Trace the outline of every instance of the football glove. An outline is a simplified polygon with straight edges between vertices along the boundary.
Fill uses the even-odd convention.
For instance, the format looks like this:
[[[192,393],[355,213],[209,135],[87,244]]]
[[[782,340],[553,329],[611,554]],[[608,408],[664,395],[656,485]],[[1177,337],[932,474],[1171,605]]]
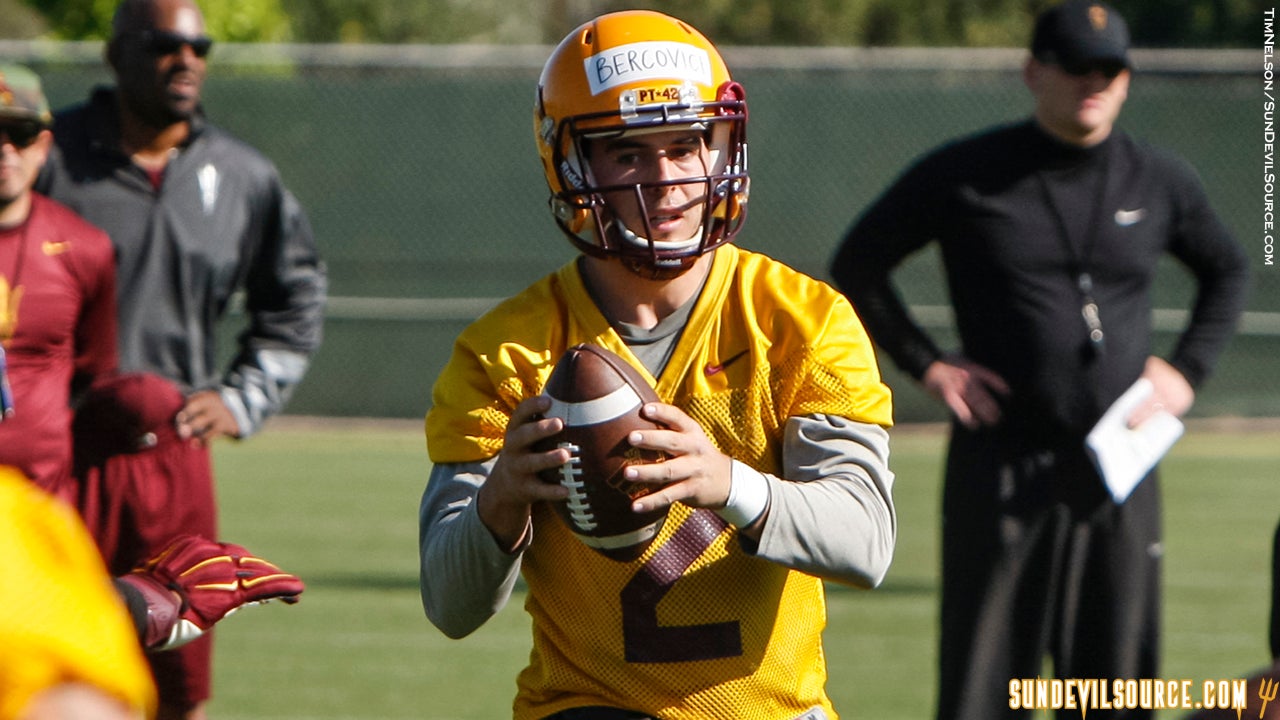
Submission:
[[[181,535],[157,555],[141,564],[120,580],[136,588],[147,601],[147,623],[141,642],[148,651],[170,650],[181,646],[201,636],[220,620],[246,605],[263,603],[277,599],[289,604],[297,603],[305,585],[297,576],[285,572],[273,564],[250,553],[240,545],[222,543],[191,535]]]

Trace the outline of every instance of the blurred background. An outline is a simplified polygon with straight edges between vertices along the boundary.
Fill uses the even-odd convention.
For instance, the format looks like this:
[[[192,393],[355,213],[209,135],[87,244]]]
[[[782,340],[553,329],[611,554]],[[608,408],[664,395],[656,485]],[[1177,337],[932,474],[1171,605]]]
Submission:
[[[458,331],[492,304],[566,262],[575,254],[547,214],[546,187],[532,138],[532,99],[539,70],[553,43],[580,22],[607,10],[644,6],[686,18],[715,41],[749,94],[752,188],[749,220],[738,242],[821,278],[849,223],[916,157],[946,139],[1026,117],[1032,107],[1020,73],[1032,17],[1050,2],[1024,0],[710,0],[701,3],[547,0],[202,0],[210,33],[216,39],[205,94],[207,115],[269,156],[307,209],[332,279],[325,343],[288,409],[291,415],[415,418],[427,411],[430,389]],[[1264,5],[1244,0],[1113,1],[1132,25],[1137,73],[1120,125],[1133,134],[1181,153],[1200,171],[1213,203],[1255,263],[1255,282],[1243,328],[1199,398],[1193,416],[1280,417],[1276,359],[1280,354],[1280,281],[1275,268],[1263,264]],[[109,81],[100,56],[115,0],[0,0],[0,58],[28,63],[43,76],[54,107],[81,101],[94,85]],[[951,318],[934,250],[912,258],[896,277],[919,319],[947,340]],[[1169,348],[1184,320],[1194,287],[1182,268],[1166,260],[1155,293],[1158,351]],[[944,416],[886,357],[882,368],[895,393],[898,422],[937,421]],[[238,333],[236,316],[224,332]]]
[[[685,19],[721,45],[822,46],[927,46],[1024,47],[1033,17],[1056,0],[704,0],[695,4],[682,0],[308,0],[200,0],[211,35],[225,42],[279,43],[470,44],[554,44],[578,24],[602,12],[641,8],[657,10]],[[1267,6],[1258,0],[1111,0],[1111,4],[1128,19],[1136,44],[1151,47],[1257,47],[1261,42],[1261,14]],[[105,39],[116,0],[0,0],[0,38],[21,39],[46,37],[70,40]]]

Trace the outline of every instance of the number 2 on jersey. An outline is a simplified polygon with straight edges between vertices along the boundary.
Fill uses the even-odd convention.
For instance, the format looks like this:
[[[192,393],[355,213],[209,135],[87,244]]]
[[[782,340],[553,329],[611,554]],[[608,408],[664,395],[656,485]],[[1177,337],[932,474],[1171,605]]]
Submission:
[[[688,569],[710,546],[726,526],[723,520],[708,510],[698,509],[688,517],[665,544],[654,553],[621,591],[625,656],[628,662],[643,663],[668,663],[734,657],[742,654],[742,642],[739,622],[735,621],[685,626],[662,626],[658,624],[657,609],[659,603]]]

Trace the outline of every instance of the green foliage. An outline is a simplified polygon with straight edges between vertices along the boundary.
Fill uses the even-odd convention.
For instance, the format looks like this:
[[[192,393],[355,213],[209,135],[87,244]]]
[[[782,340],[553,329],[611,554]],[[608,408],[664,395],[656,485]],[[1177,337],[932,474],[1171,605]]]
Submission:
[[[282,42],[291,39],[290,21],[279,0],[199,0],[197,3],[203,12],[209,34],[220,42]],[[112,18],[119,0],[22,0],[25,4],[42,15],[48,27],[48,33],[52,38],[68,40],[99,40],[109,38]]]
[[[696,10],[677,0],[653,2],[654,9],[686,19],[719,44],[734,45],[836,45],[861,44],[863,21],[872,2],[865,0],[840,1],[836,0],[793,0],[789,2],[776,2],[772,0],[751,0],[735,3],[720,3],[724,8],[711,4]]]
[[[45,17],[48,23],[49,33],[53,38],[70,40],[101,39],[108,37],[112,15],[117,4],[116,0],[24,0],[25,3]]]
[[[1116,7],[1129,19],[1137,44],[1153,47],[1173,46],[1178,47],[1253,47],[1261,44],[1262,16],[1265,4],[1260,0],[1165,0],[1161,2],[1150,2],[1138,0],[1116,0]]]
[[[309,42],[378,43],[536,43],[542,40],[537,12],[542,3],[495,0],[473,0],[464,3],[444,0],[283,0],[294,23],[295,34]]]
[[[681,0],[380,0],[199,0],[213,36],[222,41],[252,42],[435,43],[554,43],[575,26],[601,13],[628,8],[654,9],[683,18],[723,45],[1024,47],[1035,15],[1055,0],[705,0],[697,4]],[[1262,0],[1111,0],[1130,22],[1136,45],[1168,47],[1248,47],[1258,44]],[[65,39],[105,38],[117,0],[0,0],[0,11],[5,3],[22,2],[42,15],[53,36]],[[0,33],[6,32],[5,22],[0,19]]]
[[[292,39],[290,20],[279,0],[200,0],[199,4],[204,13],[209,34],[220,42],[284,42]]]

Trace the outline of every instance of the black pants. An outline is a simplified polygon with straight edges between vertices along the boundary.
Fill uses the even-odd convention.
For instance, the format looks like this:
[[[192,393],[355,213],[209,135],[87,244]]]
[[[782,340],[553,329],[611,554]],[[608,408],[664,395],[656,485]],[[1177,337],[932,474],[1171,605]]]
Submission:
[[[1273,543],[1272,595],[1270,629],[1270,646],[1273,660],[1280,660],[1280,525],[1278,523]]]
[[[943,503],[940,680],[937,716],[940,720],[992,720],[1030,717],[1026,710],[1010,710],[1010,680],[1043,677],[1044,656],[1052,657],[1052,678],[1142,679],[1158,677],[1161,555],[1159,489],[1155,473],[1145,478],[1123,505],[1115,506],[1080,446],[1033,449],[990,431],[976,433],[954,430],[948,457]],[[1150,718],[1151,711],[1088,711],[1106,718]]]

